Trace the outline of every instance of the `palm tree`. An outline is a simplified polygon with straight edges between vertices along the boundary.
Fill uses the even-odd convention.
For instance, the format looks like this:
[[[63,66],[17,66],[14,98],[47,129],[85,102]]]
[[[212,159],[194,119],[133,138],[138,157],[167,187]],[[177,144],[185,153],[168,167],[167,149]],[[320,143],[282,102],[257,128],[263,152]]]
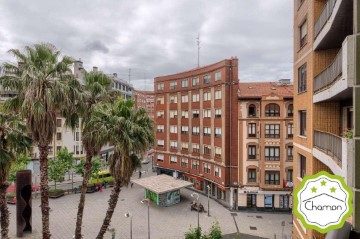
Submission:
[[[78,208],[75,235],[75,239],[81,239],[82,237],[81,231],[82,227],[82,222],[85,203],[85,198],[86,190],[91,172],[92,162],[92,158],[100,153],[101,148],[106,144],[107,139],[101,131],[90,134],[86,133],[92,130],[87,127],[87,123],[91,116],[93,111],[97,104],[105,102],[111,102],[119,95],[118,91],[111,90],[112,80],[104,74],[100,72],[91,72],[89,73],[85,73],[84,80],[82,101],[77,104],[75,112],[69,113],[67,119],[82,117],[82,125],[83,135],[87,134],[88,136],[82,138],[83,145],[86,153],[83,178],[82,187]]]
[[[97,134],[98,131],[114,145],[114,153],[111,155],[109,164],[110,172],[114,178],[114,184],[109,201],[109,206],[101,228],[97,237],[102,239],[105,234],[110,222],[119,197],[120,189],[122,185],[128,185],[135,169],[140,166],[140,159],[136,156],[145,152],[153,142],[154,138],[153,133],[153,127],[152,122],[144,109],[134,110],[134,102],[131,100],[125,100],[119,99],[113,104],[104,104],[97,106],[91,118],[87,123],[88,128],[92,130],[83,135],[85,138],[92,134]]]
[[[31,138],[27,136],[26,131],[26,127],[23,122],[17,116],[0,112],[0,210],[1,232],[1,238],[8,239],[9,217],[9,212],[7,206],[6,195],[6,191],[9,186],[7,182],[9,175],[10,169],[12,164],[16,159],[16,154],[26,152],[30,150],[31,144]]]
[[[5,75],[0,78],[1,85],[6,89],[16,90],[17,95],[4,102],[4,110],[17,113],[25,120],[32,139],[39,149],[40,171],[41,180],[40,184],[41,194],[42,228],[42,234],[44,239],[50,238],[49,219],[49,209],[48,194],[49,190],[48,181],[48,149],[56,129],[56,115],[65,109],[71,109],[76,102],[81,100],[79,96],[80,83],[74,78],[70,68],[74,61],[69,56],[61,56],[61,52],[57,50],[54,45],[41,43],[43,44],[37,44],[32,47],[27,46],[23,52],[17,49],[8,50],[16,59],[20,64],[5,63],[3,66]]]

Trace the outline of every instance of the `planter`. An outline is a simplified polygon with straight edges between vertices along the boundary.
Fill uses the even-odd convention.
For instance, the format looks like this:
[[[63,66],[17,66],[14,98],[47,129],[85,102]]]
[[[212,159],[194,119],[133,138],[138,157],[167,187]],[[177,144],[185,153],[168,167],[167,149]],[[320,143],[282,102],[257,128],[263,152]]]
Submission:
[[[65,195],[65,191],[61,189],[51,189],[53,190],[49,190],[49,198],[57,198],[61,197]]]
[[[12,204],[16,204],[16,194],[14,193],[8,193],[6,196],[7,203]]]
[[[92,193],[97,191],[97,189],[96,185],[90,184],[87,186],[86,193]]]

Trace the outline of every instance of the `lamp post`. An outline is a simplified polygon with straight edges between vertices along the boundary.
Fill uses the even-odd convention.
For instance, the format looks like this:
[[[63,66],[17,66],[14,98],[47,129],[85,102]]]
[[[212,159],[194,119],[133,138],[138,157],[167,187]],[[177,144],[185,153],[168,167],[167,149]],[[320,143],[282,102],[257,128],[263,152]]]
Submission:
[[[197,204],[199,204],[199,194],[195,192],[193,193],[191,193],[191,197],[195,198],[196,197]],[[198,235],[198,239],[199,239],[200,233],[199,235],[200,230],[199,221],[199,208],[197,211],[198,219],[198,223],[197,221],[198,225],[197,226],[198,230],[197,235]]]
[[[127,214],[126,212],[124,216],[127,218],[130,218],[130,239],[132,239],[132,216],[128,211]]]
[[[210,216],[210,207],[209,200],[211,188],[210,185],[207,185],[208,193],[208,216]]]
[[[147,202],[148,212],[148,239],[150,239],[150,223],[149,208],[150,200],[148,199],[144,199],[140,201],[142,202],[140,203],[145,204],[143,203]]]

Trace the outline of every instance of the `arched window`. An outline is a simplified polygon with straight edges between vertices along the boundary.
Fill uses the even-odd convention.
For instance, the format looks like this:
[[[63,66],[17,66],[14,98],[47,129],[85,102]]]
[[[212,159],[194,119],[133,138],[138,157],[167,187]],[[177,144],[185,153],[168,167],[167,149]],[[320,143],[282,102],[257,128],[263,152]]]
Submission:
[[[256,117],[256,108],[254,104],[250,104],[252,105],[249,105],[248,112],[248,117]]]
[[[289,117],[293,117],[293,104],[290,104],[288,107],[288,114],[287,112],[288,116]]]
[[[273,117],[280,116],[280,108],[278,104],[271,103],[267,105],[266,104],[265,111],[265,116],[269,117]]]

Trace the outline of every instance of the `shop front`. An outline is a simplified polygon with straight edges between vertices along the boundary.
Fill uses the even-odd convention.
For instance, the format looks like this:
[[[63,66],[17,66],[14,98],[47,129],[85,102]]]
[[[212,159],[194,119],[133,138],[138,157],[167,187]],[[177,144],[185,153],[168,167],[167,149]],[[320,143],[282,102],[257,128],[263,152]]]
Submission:
[[[239,190],[238,197],[238,209],[240,210],[253,209],[271,211],[291,211],[292,199],[291,192],[287,191],[269,191],[257,190],[251,189],[253,190]]]

